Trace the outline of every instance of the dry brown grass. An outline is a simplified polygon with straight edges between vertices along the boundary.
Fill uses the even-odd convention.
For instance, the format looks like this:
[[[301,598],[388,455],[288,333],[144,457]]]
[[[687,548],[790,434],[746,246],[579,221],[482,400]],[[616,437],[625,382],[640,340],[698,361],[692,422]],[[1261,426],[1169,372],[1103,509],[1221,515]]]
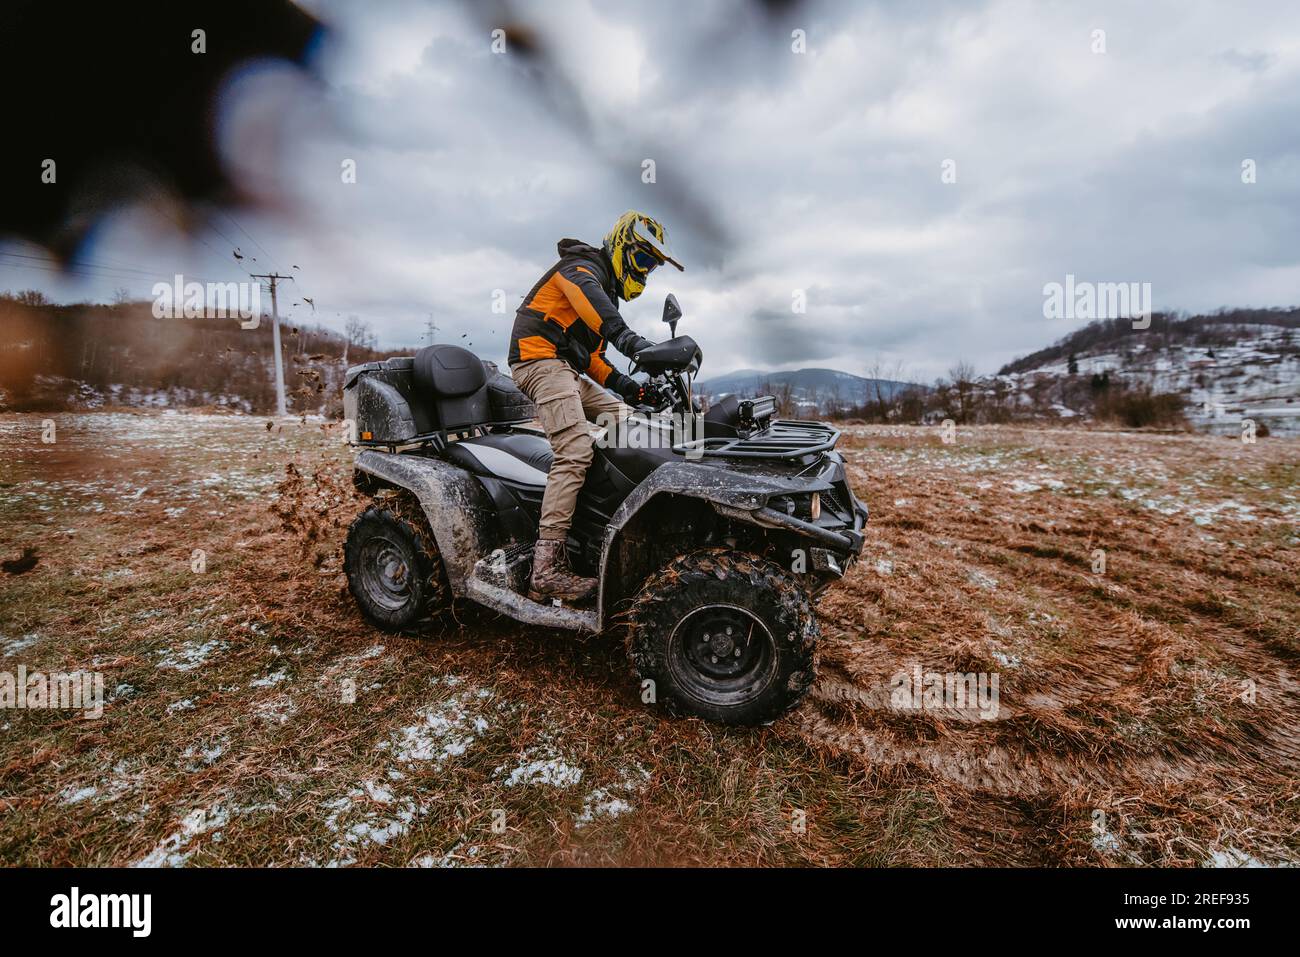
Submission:
[[[1297,707],[1297,444],[1271,438],[1248,447],[1222,438],[988,428],[961,430],[953,446],[919,429],[851,428],[841,446],[873,515],[866,555],[819,605],[824,642],[821,680],[803,708],[769,728],[742,732],[660,717],[639,703],[617,641],[532,630],[467,606],[424,640],[381,635],[361,621],[346,593],[337,555],[344,527],[358,508],[338,436],[316,423],[265,424],[241,417],[61,416],[58,444],[41,445],[38,417],[0,417],[0,534],[6,554],[34,544],[42,557],[36,570],[0,581],[0,669],[101,670],[111,699],[98,722],[54,712],[0,712],[0,861],[10,864],[673,864],[1192,864],[1239,852],[1272,864],[1300,859],[1300,711]],[[1001,682],[998,720],[888,708],[888,677],[915,664],[932,671],[997,671]],[[207,552],[207,571],[190,571],[193,549]],[[1094,550],[1107,552],[1106,574],[1092,572]],[[1096,811],[1106,813],[1106,834],[1091,831]],[[807,816],[805,834],[790,827],[796,810]],[[1243,681],[1255,682],[1255,703],[1242,700]]]

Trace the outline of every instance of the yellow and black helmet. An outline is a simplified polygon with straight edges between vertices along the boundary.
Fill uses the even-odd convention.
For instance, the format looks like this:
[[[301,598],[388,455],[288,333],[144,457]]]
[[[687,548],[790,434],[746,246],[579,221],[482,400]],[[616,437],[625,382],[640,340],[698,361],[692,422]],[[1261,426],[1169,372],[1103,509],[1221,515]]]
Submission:
[[[666,261],[681,271],[685,268],[668,254],[666,229],[661,223],[640,212],[630,210],[622,215],[604,239],[603,246],[611,261],[621,297],[628,302],[640,295],[650,272]]]

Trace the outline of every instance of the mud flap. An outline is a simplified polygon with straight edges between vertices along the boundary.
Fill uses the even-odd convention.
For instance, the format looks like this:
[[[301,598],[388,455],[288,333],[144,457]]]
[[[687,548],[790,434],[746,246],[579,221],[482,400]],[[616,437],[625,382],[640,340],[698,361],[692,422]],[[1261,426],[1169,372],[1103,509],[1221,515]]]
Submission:
[[[465,596],[476,562],[492,552],[495,535],[493,511],[486,492],[476,478],[458,467],[431,457],[366,450],[355,461],[355,469],[417,495],[443,560],[449,584],[455,596]]]

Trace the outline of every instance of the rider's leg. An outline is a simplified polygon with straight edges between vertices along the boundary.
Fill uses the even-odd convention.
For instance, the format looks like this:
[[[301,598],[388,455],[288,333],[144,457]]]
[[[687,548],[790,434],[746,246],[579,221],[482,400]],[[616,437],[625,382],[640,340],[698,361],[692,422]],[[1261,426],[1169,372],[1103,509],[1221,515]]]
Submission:
[[[631,408],[611,393],[600,387],[594,382],[586,378],[580,378],[578,385],[580,398],[586,418],[592,422],[608,427],[625,418],[632,412]]]
[[[544,359],[518,364],[512,368],[512,375],[520,388],[537,406],[539,420],[551,444],[554,455],[542,502],[538,545],[535,549],[530,597],[579,599],[589,596],[595,589],[597,580],[574,575],[568,568],[565,543],[580,490],[593,455],[591,440],[579,391],[579,376],[562,360]]]

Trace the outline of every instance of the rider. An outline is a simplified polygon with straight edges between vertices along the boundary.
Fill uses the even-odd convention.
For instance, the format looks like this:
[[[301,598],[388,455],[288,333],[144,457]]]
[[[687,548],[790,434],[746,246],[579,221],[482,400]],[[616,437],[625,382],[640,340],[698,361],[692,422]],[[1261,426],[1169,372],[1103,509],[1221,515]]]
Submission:
[[[629,211],[621,216],[598,249],[574,239],[562,239],[558,245],[559,261],[540,278],[516,312],[508,361],[515,383],[534,403],[554,454],[542,502],[538,543],[535,547],[529,597],[535,601],[556,597],[576,601],[591,596],[597,585],[596,579],[578,576],[569,569],[566,542],[578,495],[594,453],[586,422],[604,414],[623,418],[642,397],[642,386],[604,360],[607,342],[626,357],[654,344],[629,330],[615,306],[619,298],[629,301],[642,294],[649,273],[665,262],[685,268],[667,253],[665,227],[644,213]],[[622,403],[603,389],[619,394]]]

